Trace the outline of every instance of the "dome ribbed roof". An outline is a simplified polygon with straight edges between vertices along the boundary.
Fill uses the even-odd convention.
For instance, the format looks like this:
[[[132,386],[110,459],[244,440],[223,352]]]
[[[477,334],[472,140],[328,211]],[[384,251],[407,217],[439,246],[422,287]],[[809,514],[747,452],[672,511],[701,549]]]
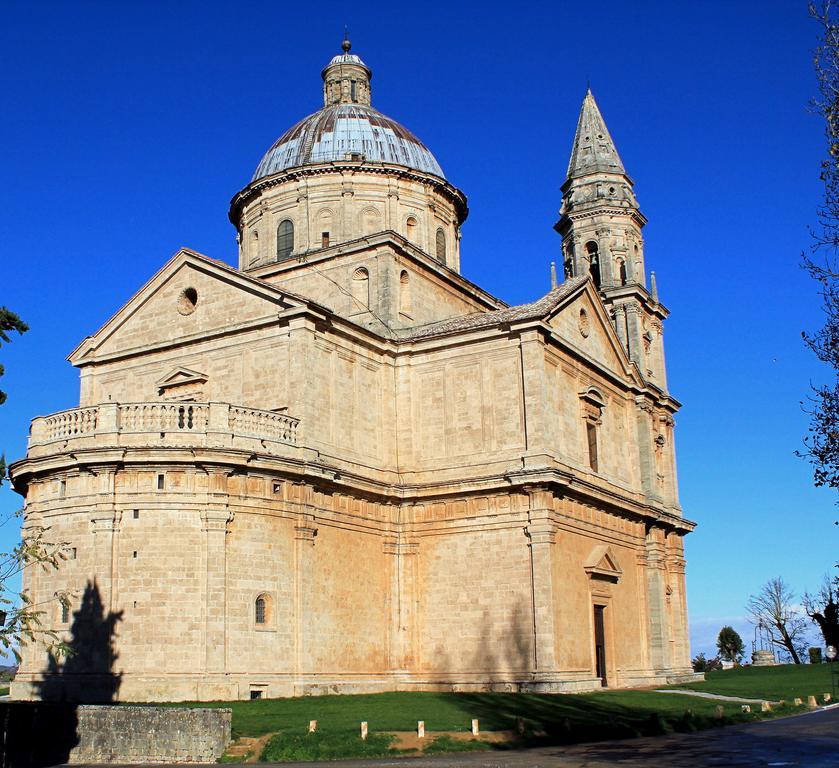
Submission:
[[[292,167],[310,164],[355,159],[352,155],[362,155],[366,161],[397,164],[445,178],[439,163],[421,141],[405,127],[369,106],[344,103],[326,107],[302,120],[283,134],[267,152],[256,169],[252,182]]]

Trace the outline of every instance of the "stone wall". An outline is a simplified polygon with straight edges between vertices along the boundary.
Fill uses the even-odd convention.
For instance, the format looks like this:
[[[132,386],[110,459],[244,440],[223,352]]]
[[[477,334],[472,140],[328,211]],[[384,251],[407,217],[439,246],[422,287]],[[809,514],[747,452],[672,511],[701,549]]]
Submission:
[[[0,722],[2,726],[2,765],[6,768],[22,766],[65,764],[140,763],[213,763],[220,758],[231,739],[231,725],[232,713],[230,709],[202,709],[159,707],[71,705],[67,704],[14,702],[0,704]]]

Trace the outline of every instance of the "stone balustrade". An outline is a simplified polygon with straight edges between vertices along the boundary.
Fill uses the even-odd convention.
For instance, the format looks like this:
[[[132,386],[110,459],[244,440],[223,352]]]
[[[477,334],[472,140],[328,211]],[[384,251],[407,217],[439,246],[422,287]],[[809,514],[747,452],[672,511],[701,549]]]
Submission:
[[[199,445],[213,447],[232,444],[238,438],[296,446],[299,420],[286,414],[224,403],[174,402],[142,402],[138,403],[108,403],[69,410],[33,419],[30,432],[29,451],[49,447],[55,442],[78,441],[83,445],[90,444],[125,446],[142,445]]]

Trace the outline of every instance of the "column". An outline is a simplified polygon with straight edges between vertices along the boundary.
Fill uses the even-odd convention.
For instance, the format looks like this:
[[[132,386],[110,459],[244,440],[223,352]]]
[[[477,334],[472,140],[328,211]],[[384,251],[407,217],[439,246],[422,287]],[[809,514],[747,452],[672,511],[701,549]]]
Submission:
[[[547,408],[544,344],[538,331],[529,331],[521,334],[520,341],[525,424],[526,454],[532,454],[544,451],[547,446],[546,414]]]
[[[627,330],[626,309],[624,304],[617,304],[612,309],[612,313],[615,329],[624,351],[629,354],[627,339]]]
[[[551,518],[553,511],[553,493],[547,488],[528,488],[527,492],[530,498],[529,519],[526,534],[530,550],[534,646],[534,671],[538,673],[551,672],[557,669],[555,628],[557,604],[555,593],[555,562],[556,528]]]
[[[656,384],[664,391],[667,391],[666,369],[663,336],[663,323],[659,320],[654,320],[651,324],[652,331],[654,336],[652,346],[654,351]]]
[[[651,403],[643,397],[637,397],[636,402],[636,436],[639,455],[639,462],[641,489],[651,502],[661,501],[657,486],[657,471],[655,459],[655,448],[653,443],[652,430],[653,407]]]
[[[666,596],[665,533],[660,527],[650,526],[646,538],[646,553],[647,557],[646,574],[650,659],[653,669],[657,671],[667,670],[670,666],[668,642],[670,633],[667,611]]]

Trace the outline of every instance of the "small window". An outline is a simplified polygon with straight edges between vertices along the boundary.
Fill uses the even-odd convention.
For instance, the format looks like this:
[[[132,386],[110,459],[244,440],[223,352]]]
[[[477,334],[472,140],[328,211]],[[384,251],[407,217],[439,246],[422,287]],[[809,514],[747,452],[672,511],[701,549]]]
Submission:
[[[134,509],[133,512],[133,519],[139,519],[140,515],[140,513],[138,509]]]
[[[59,483],[59,496],[60,498],[64,498],[66,494],[66,480],[61,479]]]
[[[61,598],[61,623],[65,624],[69,623],[70,615],[70,609],[69,602],[65,598]]]
[[[620,285],[623,286],[627,285],[627,272],[626,265],[624,260],[619,260],[619,273]]]
[[[357,102],[357,82],[353,79],[351,82],[351,99],[353,102]]]
[[[267,622],[267,598],[263,595],[261,595],[256,598],[254,607],[255,613],[255,623],[258,625],[265,625]]]
[[[290,256],[294,247],[294,228],[293,223],[287,219],[280,222],[277,231],[277,261],[284,260]]]
[[[253,230],[251,233],[250,244],[249,262],[252,264],[259,260],[259,235],[257,230]]]
[[[438,228],[436,232],[436,239],[435,243],[436,247],[436,257],[439,262],[446,264],[446,237],[443,228]]]
[[[586,425],[587,447],[589,465],[593,472],[598,472],[598,456],[597,433],[597,425],[587,420]]]
[[[68,555],[69,559],[74,560],[78,559],[77,558],[77,548],[75,547],[70,547],[68,551]]]
[[[324,231],[322,234],[321,248],[325,248],[329,247],[330,243],[330,234],[328,231]]]
[[[157,490],[163,490],[165,487],[165,474],[157,474]]]
[[[262,699],[263,695],[263,691],[260,689],[250,689],[250,700],[257,700]]]
[[[369,273],[363,266],[354,271],[351,281],[351,293],[353,301],[352,311],[357,312],[369,308]]]
[[[138,552],[137,551],[133,551],[133,557],[135,560],[138,556]]]

